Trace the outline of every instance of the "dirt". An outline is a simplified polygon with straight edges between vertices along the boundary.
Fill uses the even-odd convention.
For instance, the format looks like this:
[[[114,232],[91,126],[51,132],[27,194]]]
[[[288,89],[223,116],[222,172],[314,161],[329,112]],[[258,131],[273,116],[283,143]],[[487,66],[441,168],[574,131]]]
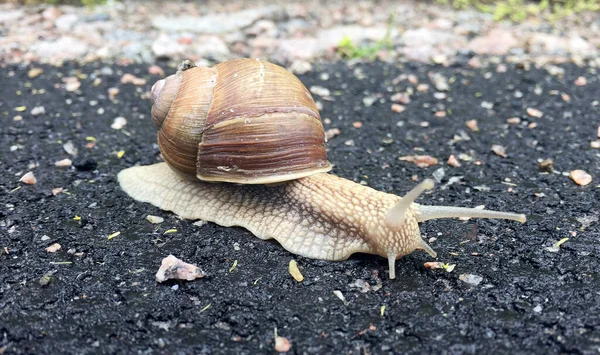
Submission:
[[[438,253],[437,261],[456,265],[453,271],[427,269],[423,264],[434,260],[424,252],[416,252],[397,261],[396,280],[387,279],[387,260],[377,256],[356,255],[344,262],[315,261],[292,255],[276,243],[261,241],[242,228],[223,228],[210,223],[199,226],[151,206],[133,201],[118,188],[116,173],[135,164],[150,164],[160,160],[150,119],[150,102],[142,98],[158,78],[147,74],[147,66],[119,66],[94,62],[81,67],[70,62],[59,68],[43,66],[44,73],[35,79],[27,78],[28,66],[10,66],[0,71],[0,152],[0,354],[88,354],[105,353],[250,354],[274,352],[274,331],[291,341],[291,354],[351,353],[458,354],[596,354],[600,348],[600,230],[597,219],[600,199],[599,150],[590,148],[590,142],[597,139],[599,76],[591,69],[565,65],[563,77],[553,76],[543,69],[524,70],[509,63],[506,73],[497,73],[495,67],[476,69],[460,64],[449,68],[420,65],[359,64],[351,68],[344,63],[316,65],[313,71],[299,78],[309,87],[317,85],[331,89],[332,99],[315,98],[322,103],[326,129],[339,128],[341,133],[328,141],[330,161],[335,164],[333,173],[400,196],[416,184],[410,177],[427,178],[445,172],[435,189],[417,201],[423,204],[475,206],[526,213],[528,222],[481,220],[435,220],[421,224],[424,237]],[[170,254],[201,267],[208,275],[199,280],[157,283],[153,277],[163,258]],[[391,111],[390,95],[417,85],[393,80],[403,73],[412,74],[431,86],[427,92],[415,92],[401,114]],[[441,73],[449,82],[448,99],[437,99],[429,73]],[[423,169],[398,157],[423,153],[438,158],[439,164]],[[595,179],[588,186],[578,186],[566,174],[575,169],[584,169]],[[287,271],[291,258],[296,259],[305,280],[298,284]],[[67,92],[60,78],[79,75],[80,91]],[[147,85],[119,84],[124,72],[148,79]],[[456,168],[446,164],[449,154],[472,156]],[[538,159],[553,158],[554,173],[539,170]],[[31,169],[38,184],[25,186],[18,179]],[[115,117],[124,116],[128,123],[120,130],[110,128]],[[78,156],[70,156],[62,146],[70,140],[78,149]],[[149,213],[166,219],[156,226],[144,219]],[[75,166],[61,169],[54,162],[68,157]],[[545,249],[563,238],[569,238],[555,253]],[[497,156],[490,147],[495,144],[504,146],[506,157]],[[527,115],[527,107],[543,111],[541,119]],[[472,132],[464,122],[476,119],[480,131]],[[46,113],[33,117],[30,113],[35,106],[44,106]],[[110,87],[121,88],[113,102],[107,93]],[[63,246],[53,254],[44,249],[57,242]],[[587,86],[573,85],[578,76],[587,77]],[[506,124],[512,116],[528,122]],[[337,289],[345,296],[346,304],[333,293]],[[59,186],[65,190],[54,196],[51,191]],[[448,186],[451,177],[463,177]],[[569,94],[568,103],[559,93]],[[26,105],[24,113],[14,110]],[[434,115],[444,110],[445,118]]]

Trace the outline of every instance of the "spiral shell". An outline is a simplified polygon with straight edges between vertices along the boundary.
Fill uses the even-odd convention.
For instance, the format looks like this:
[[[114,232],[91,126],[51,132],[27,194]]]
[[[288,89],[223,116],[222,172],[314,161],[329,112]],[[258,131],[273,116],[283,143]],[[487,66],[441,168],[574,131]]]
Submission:
[[[326,139],[318,110],[309,92],[299,79],[283,68],[268,62],[250,59],[238,59],[218,64],[213,67],[196,67],[189,61],[183,63],[177,73],[157,82],[152,89],[152,120],[158,132],[158,142],[163,156],[169,166],[184,176],[203,180],[255,184],[282,182],[330,170],[331,166],[327,160],[325,145]]]

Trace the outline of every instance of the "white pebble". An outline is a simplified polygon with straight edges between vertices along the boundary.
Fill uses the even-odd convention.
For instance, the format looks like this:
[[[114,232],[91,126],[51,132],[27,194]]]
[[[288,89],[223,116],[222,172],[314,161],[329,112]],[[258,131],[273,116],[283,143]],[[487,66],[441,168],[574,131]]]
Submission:
[[[121,129],[127,124],[127,120],[123,117],[120,116],[115,118],[113,123],[111,126],[111,128],[116,129]]]
[[[36,106],[38,107],[34,107],[31,111],[31,115],[36,116],[41,115],[46,113],[45,110],[44,106]]]

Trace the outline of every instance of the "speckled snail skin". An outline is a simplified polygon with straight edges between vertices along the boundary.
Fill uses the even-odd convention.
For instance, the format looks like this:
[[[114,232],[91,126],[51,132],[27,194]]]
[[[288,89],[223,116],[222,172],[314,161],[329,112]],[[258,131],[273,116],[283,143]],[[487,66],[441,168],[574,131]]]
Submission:
[[[324,132],[319,113],[309,92],[299,79],[283,68],[264,61],[238,58],[209,68],[197,67],[189,61],[182,63],[175,74],[157,82],[152,89],[152,119],[158,131],[158,140],[165,163],[127,168],[119,173],[118,179],[122,189],[135,200],[149,203],[187,219],[202,219],[224,226],[242,226],[261,239],[274,238],[288,251],[305,257],[328,260],[343,260],[357,252],[381,255],[389,260],[389,278],[395,278],[395,260],[418,249],[424,250],[435,258],[436,254],[421,237],[418,223],[431,219],[454,217],[499,218],[525,222],[526,215],[456,207],[424,206],[413,202],[423,191],[433,188],[433,180],[426,179],[401,198],[395,195],[382,192],[327,173],[331,168],[326,156]]]

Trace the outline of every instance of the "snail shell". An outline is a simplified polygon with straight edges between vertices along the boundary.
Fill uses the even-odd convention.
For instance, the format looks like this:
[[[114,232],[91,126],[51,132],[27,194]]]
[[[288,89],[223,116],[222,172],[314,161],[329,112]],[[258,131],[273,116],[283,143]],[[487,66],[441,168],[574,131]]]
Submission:
[[[237,59],[209,67],[197,67],[189,61],[185,62],[175,74],[157,82],[152,88],[152,120],[158,132],[158,143],[165,161],[177,172],[189,178],[197,178],[201,180],[256,184],[281,182],[331,170],[331,165],[327,160],[325,144],[326,140],[319,113],[312,96],[300,80],[285,69],[272,63],[251,59]]]

